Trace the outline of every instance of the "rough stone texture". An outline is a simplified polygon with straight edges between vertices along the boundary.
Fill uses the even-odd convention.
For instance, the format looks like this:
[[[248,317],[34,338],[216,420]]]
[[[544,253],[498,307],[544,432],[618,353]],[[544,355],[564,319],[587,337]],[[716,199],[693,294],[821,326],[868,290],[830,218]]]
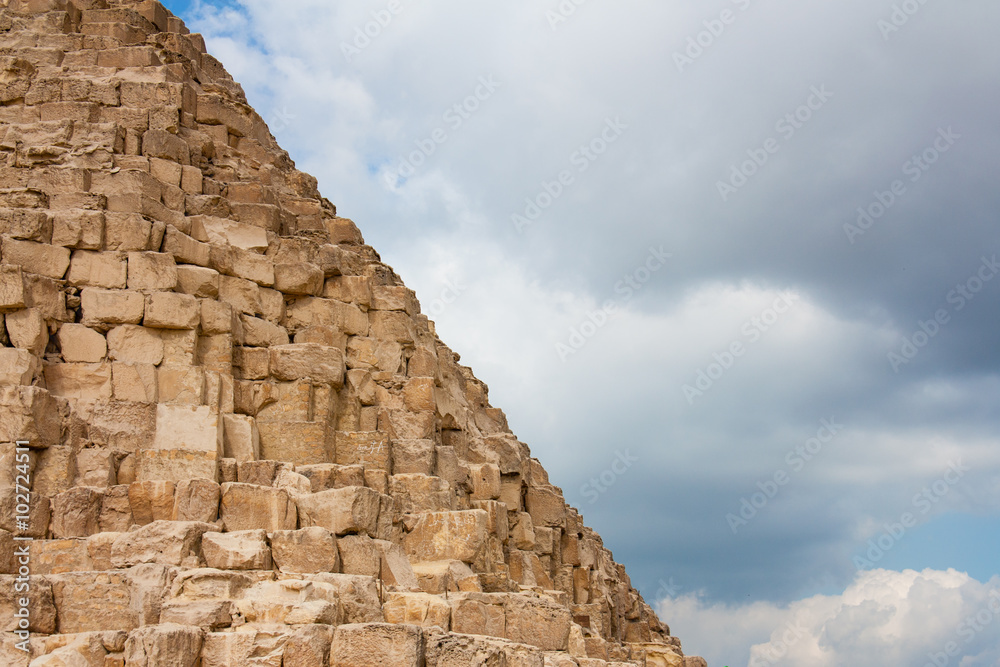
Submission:
[[[390,664],[426,667],[579,665],[697,665],[631,585],[626,573],[509,428],[503,412],[490,405],[488,389],[438,337],[412,292],[318,190],[316,179],[297,170],[221,63],[205,51],[205,42],[155,0],[11,0],[0,2],[0,459],[0,665],[360,666]],[[11,583],[16,535],[32,536],[32,655],[13,649]],[[15,442],[26,442],[31,489],[27,530],[16,525]]]

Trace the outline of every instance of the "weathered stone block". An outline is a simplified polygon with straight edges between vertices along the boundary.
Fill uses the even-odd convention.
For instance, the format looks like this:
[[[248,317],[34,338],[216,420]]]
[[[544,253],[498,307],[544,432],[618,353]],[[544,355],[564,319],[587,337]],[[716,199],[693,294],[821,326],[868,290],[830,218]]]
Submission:
[[[318,266],[305,262],[296,263],[277,263],[274,268],[275,274],[275,288],[281,292],[287,294],[316,296],[322,291],[324,283],[324,273]]]
[[[295,530],[286,530],[276,531],[271,534],[271,546],[274,563],[283,572],[313,573],[322,572],[340,572],[340,560],[337,540],[333,533],[320,526],[313,526]]]
[[[28,350],[9,348],[0,348],[0,385],[31,385],[41,371],[41,362],[39,358]]]
[[[302,526],[320,526],[326,528],[338,536],[353,533],[361,533],[375,537],[376,533],[380,504],[380,494],[370,489],[362,487],[344,487],[300,497],[296,500]]]
[[[194,521],[208,523],[213,523],[218,519],[221,490],[220,486],[217,482],[207,479],[186,479],[176,483],[174,494],[174,504],[171,519],[178,521]]]
[[[336,432],[335,437],[336,463],[343,465],[359,465],[390,471],[392,467],[391,447],[388,439],[384,433],[373,431],[371,432]]]
[[[194,329],[199,325],[201,314],[200,305],[197,299],[192,295],[169,292],[155,292],[147,297],[143,322],[145,326],[160,329]]]
[[[40,356],[44,353],[49,339],[47,323],[40,309],[36,308],[29,308],[9,313],[5,316],[6,332],[13,347],[27,350],[33,354]]]
[[[4,237],[2,241],[2,262],[6,265],[18,265],[25,271],[58,280],[63,278],[70,264],[70,250],[66,248],[47,244]]]
[[[71,363],[79,362],[84,363],[96,363],[102,361],[107,353],[107,342],[104,336],[98,332],[81,324],[66,323],[60,327],[57,338],[64,361]]]
[[[125,664],[137,667],[157,667],[167,664],[178,667],[198,667],[201,663],[201,654],[205,632],[199,627],[165,623],[164,624],[144,626],[129,633],[125,646]]]
[[[220,516],[226,531],[261,529],[269,531],[284,530],[294,530],[297,526],[297,516],[296,505],[286,490],[239,483],[224,483],[222,487],[222,493],[220,509]]]
[[[224,457],[235,459],[239,462],[254,461],[260,459],[260,437],[254,418],[245,415],[231,414],[224,414],[223,418],[224,424]]]
[[[67,281],[70,285],[79,286],[85,286],[110,289],[125,289],[127,282],[127,263],[121,253],[111,252],[92,252],[84,250],[75,250],[72,255],[70,267],[67,276]]]
[[[260,440],[260,458],[265,459],[273,459],[284,460],[297,465],[304,465],[331,462],[334,457],[331,440],[332,434],[324,422],[274,421],[259,419],[257,424]]]
[[[127,287],[131,290],[173,290],[176,286],[178,277],[174,257],[167,253],[143,252],[128,252]]]
[[[185,265],[177,265],[178,284],[177,288],[180,292],[197,297],[210,298],[217,298],[219,294],[220,276],[217,271],[199,266]]]
[[[20,266],[0,265],[0,313],[23,309],[26,305],[25,299],[26,293],[24,278]]]
[[[375,667],[383,665],[392,665],[398,667],[423,667],[425,658],[424,637],[419,627],[410,625],[372,624],[352,624],[337,626],[331,652],[331,665],[338,667]]]
[[[501,491],[501,477],[499,467],[491,463],[483,463],[470,465],[470,476],[473,487],[473,491],[472,498],[477,499],[485,500],[492,499],[499,499]]]
[[[314,382],[331,384],[337,388],[342,387],[344,372],[344,362],[343,353],[340,349],[312,343],[299,343],[295,344],[272,346],[270,350],[270,372],[279,380],[289,381],[310,379]]]
[[[121,400],[131,400],[148,403],[155,403],[157,399],[157,378],[156,367],[150,363],[136,363],[114,362],[112,366],[112,386],[114,398]]]
[[[432,595],[425,593],[393,592],[389,594],[383,608],[387,623],[400,624],[406,624],[429,628],[435,627],[446,632],[451,629],[451,607],[448,602],[436,595]]]
[[[39,449],[61,442],[63,421],[56,401],[47,390],[36,386],[0,386],[0,442],[27,441],[29,447]]]
[[[227,570],[270,570],[272,566],[271,550],[267,543],[266,531],[259,529],[223,533],[219,532],[206,532],[202,538],[202,552],[208,567]]]
[[[209,406],[170,405],[158,404],[156,410],[156,430],[152,448],[159,450],[184,450],[216,453],[220,459],[223,454],[223,424],[221,415],[213,412]]]
[[[525,501],[527,510],[536,525],[547,526],[558,526],[562,524],[566,511],[566,505],[561,493],[555,487],[547,486],[528,486]]]
[[[85,537],[100,532],[99,521],[100,511],[103,494],[95,489],[87,487],[77,487],[54,496],[51,500],[52,514],[51,532],[55,538]]]
[[[145,304],[145,299],[141,293],[130,291],[115,291],[89,287],[81,290],[81,304],[83,316],[82,324],[98,328],[109,328],[109,325],[122,324],[137,324],[142,321]]]
[[[145,563],[155,563],[170,566],[198,567],[201,561],[201,541],[204,533],[215,530],[215,526],[205,523],[158,520],[120,535],[113,543],[111,553],[112,564],[117,568],[126,568]]]
[[[467,510],[463,511],[429,513],[422,515],[410,533],[405,538],[406,549],[412,560],[421,561],[458,560],[472,564],[484,547],[489,533],[488,514],[482,510]]]

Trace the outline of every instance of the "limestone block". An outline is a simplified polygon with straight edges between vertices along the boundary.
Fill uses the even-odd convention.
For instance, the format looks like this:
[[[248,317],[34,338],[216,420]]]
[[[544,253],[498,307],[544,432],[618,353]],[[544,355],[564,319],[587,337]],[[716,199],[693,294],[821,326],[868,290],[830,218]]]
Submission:
[[[402,344],[413,344],[415,336],[415,329],[413,320],[406,313],[397,311],[372,311],[369,315],[371,336],[378,339],[398,342]]]
[[[267,251],[268,245],[266,230],[255,226],[244,224],[225,218],[214,217],[205,215],[191,216],[192,229],[191,235],[199,241],[219,245],[230,245],[245,250],[257,252]]]
[[[218,532],[208,532],[202,536],[202,551],[208,567],[229,570],[270,570],[272,566],[271,550],[268,546],[266,532],[260,529],[222,533]]]
[[[235,340],[243,340],[242,325],[229,304],[209,299],[201,299],[201,320],[200,324],[202,333],[207,334],[233,334]]]
[[[337,540],[337,545],[340,555],[341,571],[346,574],[352,574],[379,577],[380,573],[381,555],[372,538],[367,535],[345,535]]]
[[[262,309],[260,286],[251,281],[236,277],[220,275],[219,280],[219,291],[218,298],[222,301],[229,304],[239,311],[251,316],[261,313]]]
[[[324,297],[360,306],[366,309],[372,306],[372,294],[371,279],[366,276],[334,276],[326,279],[322,295]]]
[[[224,427],[223,431],[224,437],[224,457],[235,459],[239,462],[254,461],[260,459],[260,437],[254,418],[245,415],[233,414],[224,414],[223,419]]]
[[[330,462],[333,458],[333,448],[330,440],[332,436],[324,422],[275,421],[259,418],[257,424],[260,440],[260,458],[265,459],[281,459],[297,465],[303,465]]]
[[[284,321],[285,315],[285,297],[283,293],[277,290],[263,287],[260,288],[261,306],[260,316],[273,324],[281,325]]]
[[[310,580],[330,585],[336,590],[336,596],[340,603],[343,611],[343,622],[348,623],[360,623],[383,622],[384,618],[375,579],[371,577],[330,573],[319,573],[308,576]]]
[[[163,252],[172,256],[175,261],[183,265],[197,265],[193,268],[209,267],[211,254],[211,249],[209,245],[195,240],[171,225],[166,228],[162,245]],[[209,274],[202,274],[193,277],[189,272],[183,279],[179,265],[177,271],[178,283],[176,288],[185,293],[192,293],[189,286],[184,280],[190,281],[197,278],[203,278]],[[209,268],[204,268],[217,276],[217,272]]]
[[[36,633],[54,633],[57,629],[57,608],[54,602],[54,597],[52,588],[47,580],[33,577],[31,581],[31,593],[27,607],[29,611],[29,624],[28,631]],[[0,631],[5,633],[14,631],[19,628],[19,619],[14,616],[16,610],[19,606],[19,598],[23,597],[23,592],[15,590],[16,577],[12,575],[0,575]]]
[[[340,217],[335,217],[324,221],[329,235],[331,243],[337,244],[356,245],[364,245],[364,241],[360,231],[352,220]]]
[[[66,398],[89,401],[93,401],[112,398],[111,374],[112,368],[110,363],[105,363],[88,364],[80,363],[44,364],[43,371],[46,386],[52,395]]]
[[[214,299],[219,296],[220,276],[216,271],[205,267],[182,264],[177,267],[178,284],[177,289],[183,293],[198,297]]]
[[[276,460],[261,460],[259,461],[240,462],[238,465],[238,480],[240,483],[253,484],[263,486],[273,486],[275,479],[280,471],[289,467],[291,464]]]
[[[335,630],[332,626],[317,624],[301,626],[295,631],[285,644],[283,655],[284,665],[300,667],[330,667],[330,652]]]
[[[531,551],[535,549],[536,541],[534,526],[531,515],[524,512],[518,513],[518,521],[513,527],[511,534],[514,546],[518,549],[526,551]]]
[[[222,417],[208,406],[172,405],[158,404],[156,408],[156,430],[152,448],[158,450],[183,450],[216,453],[220,459],[223,454]]]
[[[104,533],[113,533],[126,532],[134,523],[129,496],[129,485],[119,484],[108,488],[104,491],[99,518],[99,528]]]
[[[389,479],[389,486],[392,496],[400,501],[402,512],[409,513],[434,512],[450,511],[454,509],[454,494],[450,484],[442,478],[423,474],[394,474]]]
[[[285,345],[270,346],[270,373],[279,380],[289,381],[307,379],[320,383],[328,383],[339,389],[343,385],[344,363],[343,353],[340,349],[312,343],[298,343]]]
[[[220,508],[220,516],[226,531],[261,529],[269,531],[284,530],[294,530],[297,526],[297,516],[296,505],[286,490],[241,483],[224,483],[222,487],[222,494]]]
[[[341,302],[336,300],[310,297],[303,297],[290,302],[286,309],[286,324],[292,331],[311,326],[334,326],[349,335],[356,336],[367,336],[369,328],[368,315],[355,305]]]
[[[427,628],[436,627],[446,632],[451,629],[451,607],[448,602],[438,596],[425,593],[397,592],[390,592],[387,597],[383,610],[388,623],[413,625]]]
[[[483,463],[470,465],[470,476],[473,487],[472,498],[485,500],[490,499],[499,499],[501,490],[501,479],[499,467],[491,463]]]
[[[270,352],[267,348],[245,347],[236,347],[233,352],[233,364],[239,369],[239,373],[242,379],[253,380],[267,379],[270,375]]]
[[[115,568],[127,568],[144,563],[155,563],[171,566],[198,567],[200,562],[202,536],[206,532],[215,530],[215,526],[207,523],[158,520],[120,535],[112,544],[111,559]]]
[[[8,313],[5,317],[7,334],[13,347],[27,350],[33,354],[40,356],[44,353],[49,339],[48,328],[41,310],[37,308],[30,308]]]
[[[644,652],[647,667],[688,667],[687,660],[670,646],[661,644],[650,644],[639,644],[638,647]],[[692,665],[698,664],[693,661]]]
[[[24,274],[24,281],[26,292],[25,298],[27,303],[39,311],[44,319],[49,322],[67,322],[72,320],[66,307],[66,295],[62,282],[33,274]]]
[[[136,453],[136,479],[141,481],[150,480],[163,480],[180,481],[186,479],[201,478],[213,480],[217,478],[220,456],[215,452],[197,451],[178,449],[169,449],[165,450],[141,450]]]
[[[398,474],[418,474],[431,475],[435,472],[436,452],[433,440],[425,439],[401,439],[392,441],[393,465],[393,473]]]
[[[53,245],[82,249],[95,250],[101,250],[104,242],[104,215],[102,211],[92,211],[74,209],[53,212],[53,221],[52,241]]]
[[[467,511],[435,512],[421,515],[414,528],[404,539],[407,552],[413,560],[420,561],[458,560],[471,564],[485,545],[488,532],[488,513],[482,510],[465,510]]]
[[[566,505],[561,493],[556,487],[548,486],[528,486],[525,501],[527,510],[535,524],[543,526],[558,526],[562,524],[566,511]]]
[[[145,300],[142,294],[137,292],[108,290],[91,287],[86,287],[81,292],[81,304],[83,316],[82,323],[97,328],[108,328],[107,325],[124,324],[137,324],[142,321],[144,312]]]
[[[116,630],[128,631],[140,625],[140,611],[132,607],[132,589],[126,572],[103,572],[96,575],[92,572],[74,572],[48,576],[58,616],[58,632],[65,633]]]
[[[283,467],[278,472],[272,485],[276,488],[283,488],[294,498],[298,496],[312,493],[310,480],[305,476],[293,471],[288,467]]]
[[[200,304],[194,296],[171,292],[155,292],[147,297],[143,322],[145,326],[160,329],[194,329],[199,325],[201,315]]]
[[[104,336],[98,332],[81,324],[66,323],[60,327],[57,338],[64,361],[71,363],[79,362],[86,363],[96,363],[102,361],[107,353],[107,342]]]
[[[114,360],[136,364],[159,364],[163,359],[164,344],[159,330],[131,324],[126,324],[114,328],[109,331],[107,337],[110,357]]]
[[[275,274],[275,289],[286,294],[315,296],[320,294],[324,285],[324,274],[321,268],[314,264],[303,262],[296,263],[276,263],[274,268]]]
[[[199,168],[190,166],[182,166],[181,187],[185,192],[192,194],[201,194],[203,191],[203,174]]]
[[[110,289],[125,289],[127,282],[127,263],[119,252],[94,252],[83,250],[77,250],[73,252],[67,278],[68,284],[76,286],[85,286]]]
[[[157,399],[157,377],[156,368],[153,364],[114,362],[112,366],[112,386],[114,398],[121,400],[131,400],[148,403],[155,403]]]
[[[337,539],[331,532],[319,525],[295,530],[284,530],[274,531],[271,535],[272,554],[275,565],[283,572],[292,573],[340,572],[340,559]]]
[[[218,519],[221,490],[220,486],[217,482],[207,479],[186,479],[176,482],[174,493],[174,504],[171,519],[178,521],[194,521],[208,523],[213,523]]]
[[[31,570],[33,575],[59,574],[69,572],[93,571],[97,570],[90,556],[86,539],[52,539],[31,541],[29,549]]]
[[[206,372],[201,366],[188,366],[162,365],[157,370],[157,394],[159,402],[180,405],[199,406],[207,402]]]
[[[103,494],[97,490],[89,487],[76,487],[55,496],[51,499],[52,515],[51,531],[53,536],[57,538],[84,537],[100,532],[99,523],[100,508]]]
[[[6,265],[18,265],[25,271],[58,280],[63,278],[70,264],[70,250],[66,248],[47,244],[4,237],[2,241],[2,262]]]
[[[199,667],[204,635],[204,631],[199,627],[166,623],[145,626],[130,632],[125,645],[125,664],[137,667],[159,667],[164,664],[179,667]]]
[[[175,495],[175,485],[172,481],[158,480],[151,480],[140,482],[134,482],[128,486],[128,498],[132,516],[136,525],[145,525],[157,521],[168,521],[174,519]]]
[[[434,439],[437,424],[436,415],[432,412],[413,413],[407,410],[391,410],[380,410],[378,416],[379,430],[386,431],[393,440],[419,440]]]
[[[407,409],[415,412],[426,411],[434,411],[436,407],[434,383],[434,378],[430,377],[411,377],[407,382],[403,389],[404,405]]]
[[[500,637],[505,637],[505,618],[503,605],[493,604],[491,598],[487,595],[472,593],[458,595],[450,599],[452,610],[452,632],[481,635]]]
[[[339,536],[351,533],[359,533],[375,537],[380,505],[380,494],[366,487],[344,487],[297,498],[300,522],[304,526],[321,526]]]
[[[370,432],[336,432],[335,437],[335,449],[336,457],[335,462],[342,465],[358,465],[390,471],[392,466],[391,447],[386,434],[375,431]]]
[[[152,158],[159,158],[176,162],[185,165],[190,164],[189,150],[186,142],[179,137],[164,130],[153,129],[146,132],[142,139],[143,155]]]
[[[20,266],[0,265],[0,313],[26,308],[26,292],[23,273]]]
[[[234,607],[232,600],[198,600],[194,601],[178,600],[168,600],[163,605],[159,619],[160,623],[172,623],[195,626],[214,630],[232,626]]]
[[[0,347],[0,385],[31,385],[41,371],[41,363],[38,357],[28,350]]]
[[[164,352],[163,365],[194,365],[197,349],[197,331],[191,330],[162,329],[161,334],[164,344]]]
[[[159,290],[174,290],[178,278],[174,256],[168,253],[144,252],[128,252],[127,289],[144,291]]]
[[[366,337],[354,336],[348,340],[346,361],[348,368],[396,373],[400,369],[402,362],[402,348],[400,344],[394,341],[385,341]]]
[[[336,630],[331,651],[331,665],[338,667],[377,667],[383,665],[392,665],[396,667],[423,667],[425,659],[425,651],[424,638],[420,628],[412,625],[399,625],[375,623],[339,625]]]
[[[248,346],[263,347],[286,345],[290,342],[288,333],[284,328],[261,319],[243,314],[240,319],[242,323],[244,335],[244,344]]]
[[[551,651],[563,651],[567,649],[571,619],[571,613],[569,609],[543,598],[535,598],[524,595],[510,594],[504,600],[506,638],[516,642],[527,644]]]
[[[266,287],[272,286],[274,282],[273,261],[268,257],[232,246],[226,246],[212,245],[210,251],[210,266],[224,274],[247,279]]]
[[[488,526],[490,534],[495,536],[501,543],[506,543],[509,536],[509,517],[507,508],[505,504],[499,501],[493,500],[472,500],[471,503],[473,509],[481,509],[487,512],[489,516],[488,521]],[[550,548],[548,553],[551,552],[551,535],[552,529],[548,529],[550,536]]]
[[[409,590],[414,591],[419,590],[418,581],[404,549],[398,544],[377,538],[374,543],[381,560],[381,577],[385,583],[391,586],[395,586],[397,590]]]

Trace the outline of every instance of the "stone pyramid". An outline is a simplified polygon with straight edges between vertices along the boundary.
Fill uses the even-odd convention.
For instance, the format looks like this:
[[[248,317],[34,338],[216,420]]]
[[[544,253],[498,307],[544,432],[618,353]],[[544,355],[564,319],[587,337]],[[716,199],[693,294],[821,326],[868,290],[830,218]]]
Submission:
[[[487,387],[439,339],[412,293],[317,188],[316,179],[297,170],[221,63],[206,52],[204,41],[154,0],[0,0],[0,644],[0,664],[12,667],[374,666],[439,667],[698,666],[635,590],[623,568],[508,428],[503,412],[488,403]]]

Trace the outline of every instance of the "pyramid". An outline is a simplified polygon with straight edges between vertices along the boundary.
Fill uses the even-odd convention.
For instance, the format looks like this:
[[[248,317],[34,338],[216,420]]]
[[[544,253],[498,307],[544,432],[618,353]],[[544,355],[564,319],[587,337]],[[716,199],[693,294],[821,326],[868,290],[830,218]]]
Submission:
[[[489,404],[487,388],[438,337],[410,289],[317,190],[317,179],[299,171],[202,38],[153,0],[0,0],[0,632],[0,664],[16,667],[89,666],[454,667],[472,665],[519,667],[704,666],[702,658],[684,657],[680,644],[632,586],[625,571],[509,429],[503,412]]]

